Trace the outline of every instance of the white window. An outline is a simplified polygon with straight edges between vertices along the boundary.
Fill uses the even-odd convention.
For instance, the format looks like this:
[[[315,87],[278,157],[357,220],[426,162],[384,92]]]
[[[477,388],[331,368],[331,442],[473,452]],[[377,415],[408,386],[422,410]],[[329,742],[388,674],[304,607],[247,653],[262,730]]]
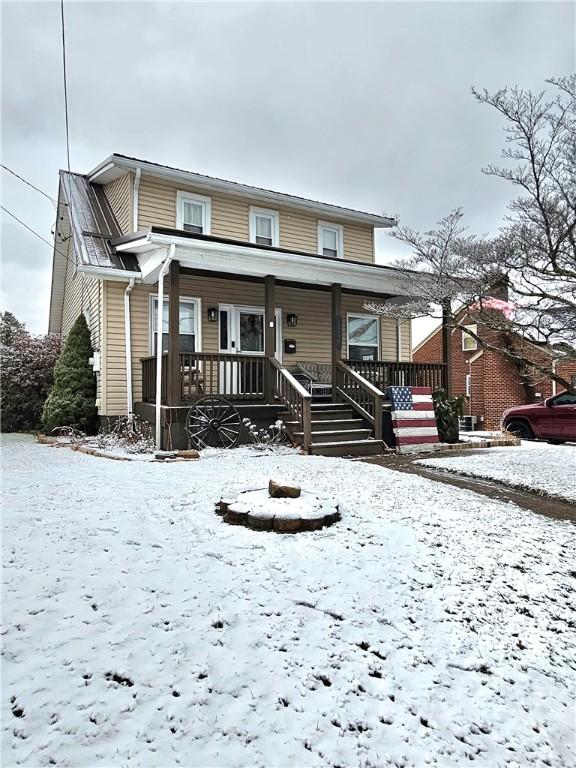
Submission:
[[[348,358],[352,360],[378,360],[379,354],[379,318],[373,315],[364,315],[348,314],[347,319],[347,330]]]
[[[199,234],[210,234],[211,210],[211,198],[182,191],[177,191],[177,215],[176,228]]]
[[[318,253],[327,257],[338,258],[343,258],[343,226],[324,222],[318,222]]]
[[[477,350],[478,346],[477,340],[469,333],[463,330],[462,333],[462,351],[473,351]],[[477,324],[470,324],[463,327],[475,334],[477,334]]]
[[[201,350],[200,335],[200,299],[186,298],[181,297],[179,307],[179,336],[181,352],[196,352]],[[152,295],[150,305],[150,346],[151,354],[156,354],[157,322],[158,297]],[[167,353],[168,347],[169,305],[167,297],[163,303],[162,334],[162,351]]]
[[[268,246],[279,247],[279,215],[277,211],[253,207],[250,207],[250,242]]]

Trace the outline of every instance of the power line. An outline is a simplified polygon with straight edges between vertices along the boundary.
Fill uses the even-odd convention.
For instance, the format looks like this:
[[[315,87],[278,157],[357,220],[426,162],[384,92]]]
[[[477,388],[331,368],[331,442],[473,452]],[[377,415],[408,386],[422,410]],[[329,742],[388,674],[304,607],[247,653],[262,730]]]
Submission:
[[[10,173],[21,181],[35,190],[51,201],[53,203],[57,203],[57,201],[45,192],[37,187],[33,184],[5,165],[0,163],[1,168]]]
[[[66,140],[67,164],[68,172],[70,172],[70,154],[69,131],[68,103],[67,86],[66,57],[65,32],[64,11],[64,0],[61,0],[60,4],[61,6],[61,19],[62,41],[63,71],[64,96],[65,114]]]
[[[6,213],[14,219],[25,228],[41,240],[46,244],[52,249],[52,248],[67,260],[73,266],[75,266],[74,262],[69,258],[67,254],[60,250],[53,244],[16,216],[16,215],[0,204],[0,208]]]

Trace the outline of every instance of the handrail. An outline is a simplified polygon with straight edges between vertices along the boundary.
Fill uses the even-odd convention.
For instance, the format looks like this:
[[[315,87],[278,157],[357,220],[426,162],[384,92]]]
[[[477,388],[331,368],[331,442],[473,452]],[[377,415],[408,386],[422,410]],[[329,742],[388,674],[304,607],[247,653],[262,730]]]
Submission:
[[[311,409],[312,395],[274,358],[268,357],[268,362],[270,375],[272,376],[274,394],[287,408],[294,419],[300,424],[302,431],[302,447],[305,452],[309,451],[311,444]]]
[[[424,363],[407,361],[357,360],[345,360],[346,364],[382,391],[386,390],[390,386],[428,387],[433,390],[441,387],[445,387],[448,375],[447,365],[443,363]]]
[[[382,417],[383,403],[386,396],[376,387],[342,361],[336,361],[336,380],[334,384],[335,395],[351,405],[356,411],[373,425],[374,439],[382,440]]]

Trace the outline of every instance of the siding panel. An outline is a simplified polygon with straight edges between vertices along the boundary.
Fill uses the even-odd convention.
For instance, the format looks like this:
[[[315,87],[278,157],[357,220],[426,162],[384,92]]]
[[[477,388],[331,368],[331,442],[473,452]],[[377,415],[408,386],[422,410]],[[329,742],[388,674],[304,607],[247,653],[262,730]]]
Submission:
[[[126,173],[125,175],[103,186],[103,189],[120,227],[123,234],[126,234],[132,231],[132,173]]]
[[[139,191],[139,227],[158,226],[172,228],[176,227],[176,198],[178,190],[209,196],[212,202],[211,235],[244,241],[249,240],[249,209],[251,205],[263,207],[270,207],[257,200],[248,200],[175,183],[150,176],[142,176]],[[301,211],[279,206],[279,247],[313,253],[318,252],[317,216]],[[344,258],[367,263],[374,263],[374,239],[372,226],[343,223],[344,231]]]

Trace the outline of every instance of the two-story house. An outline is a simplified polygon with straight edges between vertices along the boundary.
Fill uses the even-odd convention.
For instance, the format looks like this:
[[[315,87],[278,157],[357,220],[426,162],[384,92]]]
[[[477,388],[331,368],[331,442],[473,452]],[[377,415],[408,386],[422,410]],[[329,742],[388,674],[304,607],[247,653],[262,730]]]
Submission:
[[[240,413],[268,421],[283,411],[293,439],[309,451],[325,453],[368,453],[381,450],[383,390],[388,384],[440,384],[441,366],[412,366],[410,323],[370,314],[362,307],[367,298],[401,298],[399,275],[392,269],[375,263],[374,230],[393,226],[390,218],[232,182],[114,154],[85,176],[61,171],[53,267],[49,331],[65,335],[81,311],[86,315],[92,333],[99,413],[106,418],[136,412],[155,423],[158,443],[181,446],[188,439],[183,428],[192,403],[209,396],[227,399],[238,406]],[[328,402],[316,403],[306,377],[293,375],[310,363],[323,370]],[[217,432],[226,444],[226,429]]]

